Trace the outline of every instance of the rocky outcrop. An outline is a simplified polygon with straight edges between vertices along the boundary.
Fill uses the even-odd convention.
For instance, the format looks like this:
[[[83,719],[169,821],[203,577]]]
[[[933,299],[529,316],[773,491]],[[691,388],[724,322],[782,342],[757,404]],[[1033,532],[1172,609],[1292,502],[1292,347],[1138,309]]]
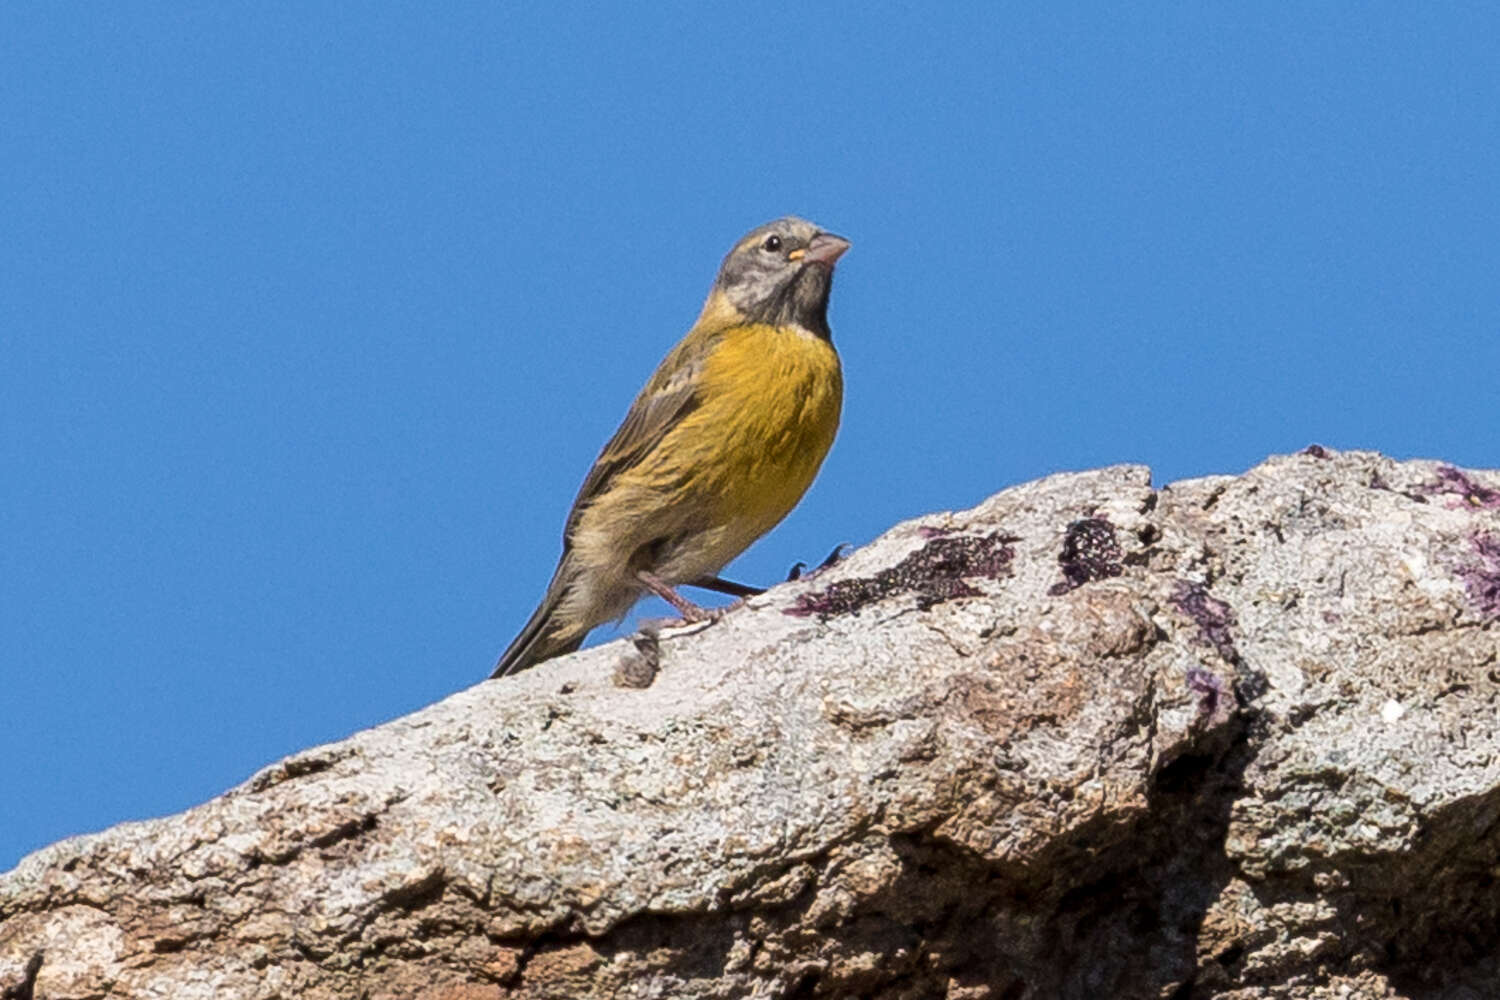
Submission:
[[[598,647],[462,693],[406,718],[279,762],[228,794],[186,813],[58,843],[0,878],[0,994],[7,998],[262,998],[743,997],[1020,998],[1483,997],[1500,995],[1500,659],[1500,475],[1314,448],[1246,472],[1155,488],[1137,466],[1058,476],[1005,491],[972,510],[909,521],[829,570],[778,588],[715,623]]]

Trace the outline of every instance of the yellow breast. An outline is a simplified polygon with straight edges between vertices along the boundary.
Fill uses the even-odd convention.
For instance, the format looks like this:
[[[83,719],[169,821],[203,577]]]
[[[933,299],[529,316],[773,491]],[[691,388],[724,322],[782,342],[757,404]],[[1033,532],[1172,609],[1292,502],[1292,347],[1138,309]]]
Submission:
[[[720,567],[781,520],[793,508],[811,484],[836,435],[842,402],[842,378],[838,357],[829,342],[798,329],[751,325],[731,328],[705,358],[699,385],[700,405],[671,432],[672,446],[662,450],[686,456],[680,467],[693,470],[690,492],[702,498],[712,523],[704,525],[705,563]]]

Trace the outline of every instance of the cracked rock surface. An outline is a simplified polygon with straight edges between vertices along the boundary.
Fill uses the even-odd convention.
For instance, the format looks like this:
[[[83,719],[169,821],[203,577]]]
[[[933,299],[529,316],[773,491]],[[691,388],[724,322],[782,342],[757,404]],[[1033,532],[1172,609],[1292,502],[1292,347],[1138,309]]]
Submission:
[[[713,624],[594,648],[455,695],[421,712],[275,764],[227,794],[180,815],[68,840],[32,855],[0,880],[0,996],[7,1000],[78,998],[344,998],[444,1000],[601,997],[1146,998],[1475,998],[1500,996],[1500,474],[1313,448],[1245,472],[1154,488],[1140,466],[1061,475],[1004,491],[972,510],[909,521],[826,571],[776,588]]]

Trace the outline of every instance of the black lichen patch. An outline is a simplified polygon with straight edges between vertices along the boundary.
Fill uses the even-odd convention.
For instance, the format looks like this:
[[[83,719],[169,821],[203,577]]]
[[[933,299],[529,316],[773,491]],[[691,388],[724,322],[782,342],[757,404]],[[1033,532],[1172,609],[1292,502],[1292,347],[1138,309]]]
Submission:
[[[1113,526],[1106,518],[1095,517],[1073,521],[1068,527],[1058,560],[1065,579],[1049,588],[1050,595],[1061,595],[1092,581],[1121,575],[1123,569],[1121,564],[1122,552]]]
[[[1233,610],[1229,604],[1212,596],[1203,584],[1179,580],[1172,598],[1172,603],[1198,625],[1200,639],[1214,648],[1227,662],[1238,665],[1242,662],[1234,643],[1232,628],[1238,623]]]
[[[1500,509],[1500,491],[1477,483],[1461,470],[1451,466],[1443,465],[1436,469],[1436,481],[1418,486],[1417,492],[1427,495],[1453,495],[1461,497],[1466,504],[1479,509]]]
[[[822,620],[857,612],[867,606],[891,596],[908,593],[915,594],[918,608],[924,611],[940,603],[957,598],[979,596],[981,592],[967,581],[974,578],[1000,579],[1011,575],[1014,550],[1010,544],[1020,539],[997,532],[986,536],[939,535],[895,565],[871,577],[837,581],[823,590],[799,597],[795,605],[785,610],[786,614],[802,617],[816,615]]]
[[[1487,620],[1500,622],[1500,536],[1490,535],[1477,535],[1472,539],[1480,558],[1480,565],[1459,569],[1459,575],[1464,581],[1471,600]]]

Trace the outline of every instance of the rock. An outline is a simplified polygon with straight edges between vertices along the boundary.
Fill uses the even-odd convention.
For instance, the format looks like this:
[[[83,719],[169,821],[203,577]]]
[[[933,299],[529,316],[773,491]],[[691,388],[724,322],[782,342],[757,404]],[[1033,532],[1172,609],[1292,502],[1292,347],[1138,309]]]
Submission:
[[[598,647],[465,691],[414,715],[277,763],[226,795],[179,815],[54,844],[0,878],[0,996],[7,998],[296,998],[853,997],[1019,1000],[1023,998],[1486,997],[1500,994],[1500,736],[1500,475],[1319,449],[1228,476],[1153,488],[1139,466],[1057,476],[1005,491],[972,510],[906,522],[835,566],[767,593],[715,623]]]

